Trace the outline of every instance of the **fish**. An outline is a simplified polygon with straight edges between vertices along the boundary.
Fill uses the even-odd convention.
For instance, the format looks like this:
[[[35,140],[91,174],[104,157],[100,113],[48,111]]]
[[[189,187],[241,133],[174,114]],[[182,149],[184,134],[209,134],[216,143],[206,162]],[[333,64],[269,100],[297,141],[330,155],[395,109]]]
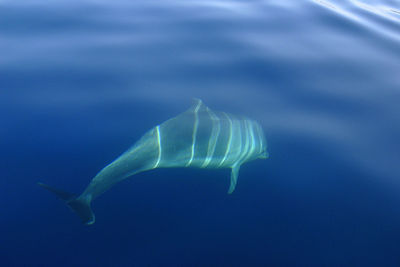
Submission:
[[[186,111],[156,126],[144,134],[133,146],[104,168],[93,178],[81,195],[75,195],[39,182],[38,185],[53,193],[75,212],[80,218],[83,224],[92,225],[95,221],[95,216],[91,207],[91,202],[119,182],[138,173],[159,168],[172,168],[191,167],[207,169],[231,169],[230,184],[228,191],[229,195],[235,190],[241,165],[249,161],[268,158],[266,138],[260,124],[256,121],[243,116],[233,115],[225,112],[213,111],[199,99],[195,99],[193,105]]]

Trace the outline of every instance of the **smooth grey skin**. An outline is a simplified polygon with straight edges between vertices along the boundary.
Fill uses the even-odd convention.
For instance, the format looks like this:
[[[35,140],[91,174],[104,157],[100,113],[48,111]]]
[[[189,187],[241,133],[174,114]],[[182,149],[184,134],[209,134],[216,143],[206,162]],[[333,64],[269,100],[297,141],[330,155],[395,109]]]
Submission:
[[[168,120],[150,130],[128,150],[98,173],[93,179],[82,194],[77,198],[73,195],[43,184],[38,184],[56,194],[66,202],[81,218],[84,224],[94,224],[95,218],[90,206],[92,201],[115,184],[137,173],[158,168],[188,167],[207,168],[231,168],[231,180],[228,194],[232,193],[236,185],[240,167],[243,163],[260,158],[268,158],[266,140],[261,127],[256,121],[244,117],[236,116],[223,112],[213,111],[203,104],[201,100],[197,99],[191,108],[175,117]]]

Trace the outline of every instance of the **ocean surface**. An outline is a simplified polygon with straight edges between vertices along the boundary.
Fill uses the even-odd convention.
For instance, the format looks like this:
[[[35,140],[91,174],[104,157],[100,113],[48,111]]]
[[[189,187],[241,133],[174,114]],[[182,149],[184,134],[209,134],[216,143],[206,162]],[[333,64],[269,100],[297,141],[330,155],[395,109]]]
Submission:
[[[0,0],[0,266],[400,266],[400,2],[395,0],[236,1],[230,0],[145,0],[22,1]],[[262,123],[268,143],[269,159],[250,162],[242,166],[235,192],[228,196],[230,170],[178,169],[159,169],[139,174],[118,184],[92,203],[97,223],[86,227],[58,198],[36,185],[38,181],[75,193],[81,193],[96,173],[130,147],[149,129],[189,108],[193,98],[199,98],[212,109],[250,117]]]

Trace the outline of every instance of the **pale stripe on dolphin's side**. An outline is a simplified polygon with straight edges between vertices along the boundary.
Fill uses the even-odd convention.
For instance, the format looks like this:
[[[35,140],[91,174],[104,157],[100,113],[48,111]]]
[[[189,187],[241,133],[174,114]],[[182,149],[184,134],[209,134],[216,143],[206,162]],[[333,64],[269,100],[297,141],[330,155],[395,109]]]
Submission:
[[[200,100],[197,104],[197,105],[194,112],[194,117],[195,119],[193,129],[192,138],[191,155],[191,156],[186,166],[190,166],[194,158],[195,152],[195,147],[197,132],[197,130],[199,122],[198,115],[198,111],[202,103]]]
[[[223,166],[224,162],[225,162],[230,151],[231,146],[232,142],[233,128],[233,123],[232,121],[226,113],[224,112],[223,114],[226,116],[229,123],[229,135],[228,139],[227,146],[224,156],[219,165],[219,166]]]
[[[158,155],[157,160],[153,168],[153,169],[158,167],[159,164],[161,160],[162,150],[161,145],[161,141],[160,126],[157,126],[156,129],[157,140],[158,148]]]
[[[256,126],[257,132],[257,134],[259,138],[260,149],[259,153],[262,153],[263,149],[262,142],[263,144],[263,138],[262,134],[263,135],[261,127],[258,123]]]
[[[207,154],[205,159],[201,167],[202,168],[207,167],[211,161],[213,156],[220,132],[221,125],[220,120],[208,107],[207,111],[210,116],[210,118],[212,121],[212,128],[209,141],[208,144]]]

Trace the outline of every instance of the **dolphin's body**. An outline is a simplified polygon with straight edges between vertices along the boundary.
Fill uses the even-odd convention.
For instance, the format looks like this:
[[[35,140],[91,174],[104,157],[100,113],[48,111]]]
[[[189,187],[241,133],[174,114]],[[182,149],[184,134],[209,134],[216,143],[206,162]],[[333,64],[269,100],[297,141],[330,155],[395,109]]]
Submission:
[[[191,108],[175,117],[164,122],[149,131],[127,151],[99,172],[80,196],[76,196],[40,183],[38,184],[54,193],[66,202],[80,217],[83,223],[89,225],[95,223],[95,217],[89,205],[92,201],[115,184],[137,173],[158,168],[181,167],[216,168],[231,168],[231,181],[228,193],[232,193],[236,186],[239,169],[243,163],[260,158],[267,158],[266,141],[261,126],[256,122],[247,118],[235,116],[227,113],[213,111],[203,104],[201,100],[197,100]]]

